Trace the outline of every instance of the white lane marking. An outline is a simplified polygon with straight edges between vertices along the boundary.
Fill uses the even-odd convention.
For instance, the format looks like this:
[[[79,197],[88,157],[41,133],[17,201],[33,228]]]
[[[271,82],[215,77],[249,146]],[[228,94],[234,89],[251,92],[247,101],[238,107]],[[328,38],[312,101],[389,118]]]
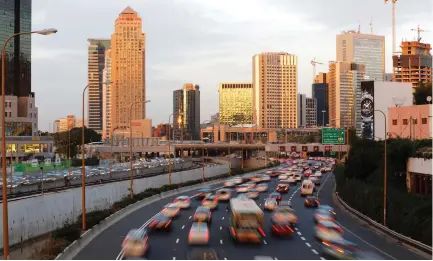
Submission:
[[[311,246],[308,242],[304,243],[309,247],[311,247]]]
[[[307,240],[303,237],[300,238],[304,241]]]
[[[302,235],[302,233],[298,231],[297,233],[298,235]]]
[[[275,256],[274,260],[278,260]]]
[[[189,216],[189,219],[193,218],[191,217],[193,216]]]
[[[224,220],[224,217],[222,217],[222,220]]]
[[[396,260],[397,259],[387,253],[383,251],[372,245],[354,233],[353,232],[342,225],[337,221],[333,221],[336,223],[345,230],[347,231],[365,243],[378,251],[391,258],[392,259]]]
[[[176,257],[173,257],[173,260],[176,260]]]
[[[327,260],[323,257],[320,257],[321,260]]]
[[[176,243],[179,243],[179,238],[177,238],[176,241]]]
[[[220,230],[222,230],[222,226],[220,226]]]
[[[183,229],[185,228],[185,225],[184,225],[180,228]]]
[[[124,251],[124,249],[122,249],[116,258],[116,260],[120,260],[123,259]]]
[[[331,175],[329,173],[325,180],[321,185],[316,194],[317,196],[318,199],[319,197],[319,193],[327,181],[328,179]]]
[[[319,254],[315,249],[311,249],[313,250],[311,251],[317,255]]]
[[[266,246],[267,243],[266,240],[263,240],[263,242]]]
[[[224,258],[224,260],[227,260],[227,258]]]
[[[220,243],[221,244],[223,244],[223,240],[221,238]]]
[[[298,228],[295,228],[296,231],[298,231]]]

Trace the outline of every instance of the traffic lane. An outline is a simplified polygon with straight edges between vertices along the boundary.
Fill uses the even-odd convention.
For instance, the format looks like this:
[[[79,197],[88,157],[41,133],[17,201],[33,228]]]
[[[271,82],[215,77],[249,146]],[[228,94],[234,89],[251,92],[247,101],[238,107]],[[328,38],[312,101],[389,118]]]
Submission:
[[[410,260],[419,259],[426,259],[401,245],[397,244],[396,240],[394,240],[375,232],[364,225],[356,218],[352,217],[350,214],[334,205],[332,198],[333,191],[335,183],[335,178],[334,174],[330,174],[328,181],[324,184],[323,184],[319,194],[319,199],[322,205],[329,205],[335,208],[337,212],[336,222],[341,225],[345,232],[344,238],[357,244],[362,250],[366,250],[374,252],[382,256],[387,259],[405,259],[403,260],[412,259]]]
[[[74,258],[76,260],[82,260],[86,259],[95,260],[111,260],[117,257],[121,249],[121,245],[126,235],[131,229],[140,228],[143,224],[154,216],[163,209],[165,205],[172,202],[177,197],[183,195],[192,196],[198,193],[198,189],[192,191],[165,198],[152,203],[137,210],[126,217],[120,220],[102,232],[79,252]]]

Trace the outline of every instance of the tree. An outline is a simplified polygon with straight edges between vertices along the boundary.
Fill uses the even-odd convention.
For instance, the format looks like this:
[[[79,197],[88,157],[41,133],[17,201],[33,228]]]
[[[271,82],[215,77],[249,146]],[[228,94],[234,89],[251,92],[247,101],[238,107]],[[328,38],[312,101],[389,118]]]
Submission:
[[[416,106],[417,105],[429,104],[428,103],[427,98],[428,96],[432,97],[432,82],[427,82],[421,83],[421,81],[419,87],[415,88],[414,97]]]
[[[69,131],[61,132],[54,134],[54,144],[56,148],[56,152],[63,155],[63,156],[67,156],[70,150],[70,157],[75,158],[77,154],[79,146],[81,146],[82,140],[82,128],[73,128]],[[92,129],[89,129],[85,127],[84,132],[85,140],[85,144],[92,142],[97,142],[101,141],[101,134],[99,134]]]

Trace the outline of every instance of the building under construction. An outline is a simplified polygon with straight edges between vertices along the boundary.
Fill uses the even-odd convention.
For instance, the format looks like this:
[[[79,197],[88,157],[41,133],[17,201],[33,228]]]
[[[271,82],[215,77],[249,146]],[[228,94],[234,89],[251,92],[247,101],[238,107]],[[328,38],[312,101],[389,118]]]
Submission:
[[[422,43],[419,41],[403,41],[401,47],[402,50],[400,55],[393,55],[393,63],[394,81],[401,82],[411,83],[413,88],[418,87],[420,82],[432,82],[432,56],[430,52],[431,49],[431,45],[426,43]]]

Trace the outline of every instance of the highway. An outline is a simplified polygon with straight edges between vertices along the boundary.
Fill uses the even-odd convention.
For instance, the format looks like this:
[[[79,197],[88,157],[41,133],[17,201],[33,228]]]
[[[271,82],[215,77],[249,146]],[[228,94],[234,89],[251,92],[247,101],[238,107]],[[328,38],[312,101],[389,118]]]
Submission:
[[[265,230],[266,236],[261,245],[254,245],[234,244],[229,235],[228,228],[228,214],[226,207],[228,203],[220,202],[217,210],[213,211],[210,229],[210,237],[209,246],[215,250],[220,260],[227,259],[250,260],[257,256],[268,256],[274,259],[324,260],[321,254],[320,247],[314,238],[313,213],[315,209],[308,209],[304,207],[304,199],[299,195],[299,182],[297,186],[292,186],[287,194],[283,194],[283,201],[290,201],[292,206],[296,211],[299,219],[299,223],[292,238],[284,239],[275,238],[271,234],[271,213],[265,211]],[[345,238],[354,243],[362,250],[372,252],[386,259],[425,259],[393,241],[388,240],[384,237],[361,225],[357,220],[332,204],[332,195],[334,184],[334,174],[326,173],[321,177],[322,183],[318,190],[319,198],[321,203],[333,206],[337,213],[337,220],[344,230]],[[74,259],[109,260],[117,259],[122,257],[121,244],[124,238],[130,229],[144,227],[148,225],[153,217],[168,203],[172,202],[177,195],[151,204],[140,209],[116,223],[111,227],[104,231],[83,248]],[[151,232],[149,236],[150,249],[147,255],[146,259],[185,260],[191,248],[188,244],[188,235],[192,222],[192,216],[201,202],[193,198],[197,191],[192,191],[185,194],[192,198],[191,209],[181,210],[180,216],[173,220],[171,232]],[[276,186],[276,178],[272,178],[267,192],[262,192],[256,201],[259,206],[263,207],[264,199]],[[235,191],[231,197],[236,196]]]

